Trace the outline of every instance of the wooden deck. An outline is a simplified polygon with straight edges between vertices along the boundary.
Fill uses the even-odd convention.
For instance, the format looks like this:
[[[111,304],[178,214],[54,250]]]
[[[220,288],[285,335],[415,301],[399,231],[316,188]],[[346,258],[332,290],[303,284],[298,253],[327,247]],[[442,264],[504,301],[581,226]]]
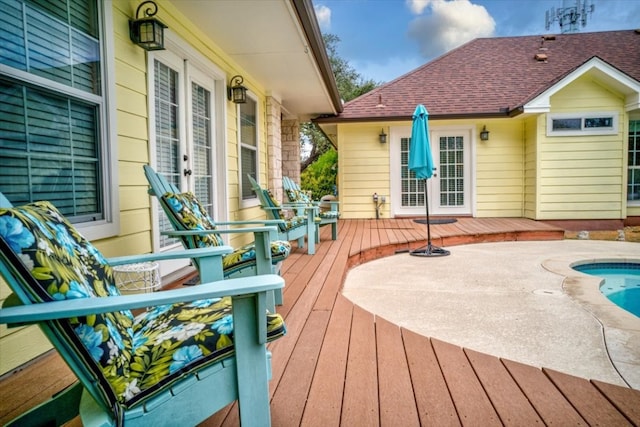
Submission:
[[[284,305],[278,308],[285,317],[288,330],[287,336],[269,345],[273,355],[271,390],[272,425],[277,426],[309,426],[528,425],[640,425],[640,391],[575,377],[551,370],[540,369],[461,348],[433,338],[424,337],[399,327],[356,306],[339,293],[346,273],[352,266],[400,251],[424,246],[426,237],[425,226],[408,220],[340,220],[339,239],[331,242],[329,228],[322,229],[322,239],[314,256],[296,248],[282,268],[286,283]],[[563,239],[563,231],[545,224],[521,219],[483,219],[461,218],[456,223],[431,226],[433,244],[443,246],[479,242]],[[39,360],[37,367],[28,368],[0,382],[0,423],[36,404],[32,384],[45,391],[51,382],[69,381],[55,354]],[[235,426],[239,424],[235,405],[231,405],[205,421],[205,426]],[[49,380],[47,372],[56,372]]]

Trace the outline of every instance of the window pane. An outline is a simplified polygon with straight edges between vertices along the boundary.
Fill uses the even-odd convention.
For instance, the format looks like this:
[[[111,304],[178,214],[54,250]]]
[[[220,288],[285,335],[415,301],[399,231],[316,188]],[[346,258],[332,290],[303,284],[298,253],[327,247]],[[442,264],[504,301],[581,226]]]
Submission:
[[[581,130],[582,119],[578,118],[569,118],[565,119],[552,119],[552,130],[556,131],[569,130]]]
[[[640,201],[640,120],[633,120],[629,122],[628,160],[628,175],[627,198],[628,201]]]
[[[596,118],[585,118],[585,128],[609,128],[613,127],[613,117],[600,117]]]
[[[253,178],[257,178],[257,127],[256,123],[257,105],[255,101],[248,98],[246,104],[239,104],[240,118],[239,128],[241,147],[241,196],[243,200],[256,198],[247,176],[249,173]]]
[[[100,143],[98,128],[98,107],[45,92],[13,82],[0,80],[0,98],[7,101],[0,103],[3,118],[0,122],[0,160],[2,167],[2,178],[0,182],[0,190],[14,203],[24,203],[40,200],[50,200],[73,222],[103,219],[102,180],[99,161]]]

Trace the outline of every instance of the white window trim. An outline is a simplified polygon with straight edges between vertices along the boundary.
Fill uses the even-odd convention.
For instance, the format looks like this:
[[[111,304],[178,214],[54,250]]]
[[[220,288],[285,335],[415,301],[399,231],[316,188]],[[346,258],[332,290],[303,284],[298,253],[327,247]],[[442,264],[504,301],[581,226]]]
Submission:
[[[102,98],[100,120],[102,124],[99,128],[101,141],[101,155],[103,159],[102,173],[104,171],[104,177],[102,190],[104,195],[104,220],[79,223],[74,224],[88,240],[97,240],[117,236],[120,232],[119,180],[118,173],[118,142],[116,116],[115,66],[113,24],[113,9],[110,2],[101,1],[98,3],[100,16],[100,38],[104,54],[101,59],[101,75],[104,82],[104,94]],[[62,93],[74,95],[75,91],[71,88],[49,81],[47,85]],[[19,74],[24,80],[40,81],[38,76]],[[11,76],[10,70],[3,66],[2,72]],[[93,95],[83,94],[84,98],[91,99]]]
[[[215,158],[214,171],[219,182],[219,190],[216,195],[216,207],[215,218],[219,221],[228,221],[229,215],[227,169],[228,171],[226,144],[227,139],[226,82],[226,75],[221,69],[173,32],[168,29],[165,33],[165,41],[166,51],[147,51],[147,77],[148,111],[149,158],[151,159],[151,167],[156,167],[154,154],[156,149],[155,118],[154,73],[154,60],[158,59],[162,62],[169,63],[180,71],[181,87],[187,87],[193,76],[191,65],[200,73],[204,73],[214,80],[215,91],[212,100],[212,118],[214,130],[212,137],[214,141]],[[159,228],[159,208],[158,203],[151,203],[152,217],[152,226],[155,231]],[[156,252],[161,249],[154,232],[153,247]],[[187,96],[184,92],[185,99],[181,103],[187,108]],[[180,139],[186,142],[186,133]],[[182,132],[187,132],[186,126],[183,126]],[[168,247],[161,250],[170,250],[174,247]],[[175,247],[182,247],[177,243]],[[188,61],[186,67],[184,61]]]
[[[592,112],[586,113],[582,112],[574,113],[559,113],[547,114],[547,125],[546,136],[579,136],[602,135],[614,135],[618,133],[619,125],[619,113],[614,111],[603,111],[601,112]],[[581,119],[581,130],[553,130],[553,121],[559,119]],[[594,118],[600,118],[603,117],[612,117],[612,126],[605,128],[585,128],[584,125],[585,119]]]
[[[242,149],[243,145],[241,141],[241,129],[239,105],[236,105],[237,146],[238,158],[238,191],[239,205],[241,209],[255,207],[260,205],[259,199],[255,195],[255,193],[251,199],[243,199],[242,194]],[[257,175],[256,179],[259,183],[260,171],[260,157],[261,153],[260,146],[260,122],[259,117],[261,117],[260,106],[257,97],[248,91],[246,96],[250,99],[255,102],[256,108],[256,175]]]

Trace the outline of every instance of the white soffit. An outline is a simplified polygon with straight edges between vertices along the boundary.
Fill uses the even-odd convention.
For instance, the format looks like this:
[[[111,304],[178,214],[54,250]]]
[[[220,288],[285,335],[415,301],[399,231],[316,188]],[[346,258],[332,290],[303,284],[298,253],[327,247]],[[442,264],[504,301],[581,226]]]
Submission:
[[[288,0],[252,0],[230,1],[179,0],[172,3],[208,37],[212,40],[233,60],[270,94],[281,100],[284,107],[293,114],[306,117],[335,112],[331,99],[313,55],[294,10]]]

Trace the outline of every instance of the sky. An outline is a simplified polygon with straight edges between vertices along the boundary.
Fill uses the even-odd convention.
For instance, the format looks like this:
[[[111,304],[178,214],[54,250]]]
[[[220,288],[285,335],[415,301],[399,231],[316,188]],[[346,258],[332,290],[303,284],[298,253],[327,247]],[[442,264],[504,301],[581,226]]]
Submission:
[[[551,34],[561,34],[558,21],[553,22],[547,31],[545,24],[546,10],[566,8],[576,5],[576,0],[312,0],[322,33],[336,34],[340,39],[337,48],[338,55],[347,61],[365,80],[373,80],[378,83],[390,81],[475,38]],[[595,6],[593,12],[586,15],[586,26],[578,25],[578,32],[587,32],[640,29],[640,0],[588,0],[587,4]]]

